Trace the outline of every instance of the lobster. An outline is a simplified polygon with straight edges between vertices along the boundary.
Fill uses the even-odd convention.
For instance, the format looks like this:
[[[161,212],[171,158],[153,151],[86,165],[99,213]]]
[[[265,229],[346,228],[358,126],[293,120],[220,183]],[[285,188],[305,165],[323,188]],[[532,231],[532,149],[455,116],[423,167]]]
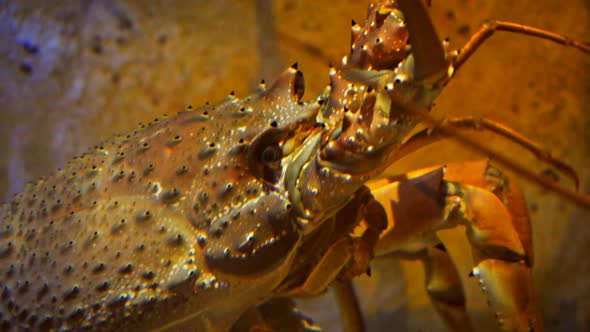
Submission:
[[[477,263],[472,274],[479,279],[503,330],[541,329],[531,278],[532,242],[526,205],[518,187],[487,161],[455,163],[409,173],[398,177],[382,176],[387,167],[404,156],[451,134],[449,129],[492,130],[528,148],[542,160],[575,179],[575,172],[512,130],[491,121],[466,118],[432,122],[428,112],[437,96],[471,54],[497,28],[543,37],[589,52],[588,45],[540,30],[504,22],[477,34],[461,53],[448,51],[438,38],[421,1],[372,1],[365,27],[354,25],[351,51],[340,68],[330,69],[330,85],[317,99],[303,103],[304,79],[296,64],[286,70],[269,89],[262,83],[257,93],[241,100],[232,95],[217,104],[187,109],[172,117],[162,117],[127,135],[117,136],[75,159],[53,175],[29,185],[2,208],[0,264],[2,296],[0,303],[3,329],[76,330],[128,330],[163,329],[186,325],[198,330],[282,329],[285,322],[300,329],[311,329],[308,320],[297,313],[288,297],[318,295],[333,283],[342,301],[351,329],[362,325],[349,280],[368,271],[373,257],[401,253],[422,259],[427,269],[427,291],[440,314],[452,329],[471,329],[459,277],[436,231],[464,224]],[[429,129],[413,132],[419,123],[428,123]],[[262,317],[275,310],[278,321]]]

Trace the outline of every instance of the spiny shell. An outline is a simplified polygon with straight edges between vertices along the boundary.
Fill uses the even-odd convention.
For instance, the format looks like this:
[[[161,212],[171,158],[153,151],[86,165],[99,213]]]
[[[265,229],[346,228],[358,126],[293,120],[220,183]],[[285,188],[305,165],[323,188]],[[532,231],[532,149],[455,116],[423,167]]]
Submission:
[[[250,145],[268,129],[283,131],[285,138],[306,134],[300,129],[301,123],[315,124],[314,110],[300,102],[303,86],[301,73],[290,67],[272,88],[242,100],[231,95],[220,104],[188,109],[171,118],[164,117],[142,126],[129,135],[116,137],[68,163],[66,167],[48,178],[30,184],[8,204],[1,206],[0,243],[0,307],[3,328],[68,329],[79,325],[91,328],[145,328],[202,311],[204,315],[225,297],[210,293],[237,286],[242,282],[243,266],[251,266],[245,273],[269,274],[258,287],[268,288],[267,280],[279,281],[274,269],[281,266],[298,237],[295,229],[285,216],[290,212],[284,191],[272,193],[259,172]],[[248,306],[257,297],[244,296],[247,301],[235,305]],[[255,214],[258,210],[259,215],[248,217],[245,211]],[[287,272],[279,269],[281,277]]]

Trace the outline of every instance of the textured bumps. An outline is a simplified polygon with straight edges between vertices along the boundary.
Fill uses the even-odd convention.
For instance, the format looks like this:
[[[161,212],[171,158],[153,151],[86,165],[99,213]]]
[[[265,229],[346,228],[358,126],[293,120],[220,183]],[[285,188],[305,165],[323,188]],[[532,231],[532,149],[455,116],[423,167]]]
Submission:
[[[3,326],[14,328],[49,328],[66,329],[82,326],[107,328],[112,327],[138,329],[149,327],[154,323],[203,310],[197,290],[220,289],[239,286],[240,280],[228,276],[246,273],[271,273],[288,256],[299,236],[289,220],[285,192],[274,193],[265,176],[270,172],[249,146],[256,141],[262,152],[267,145],[278,146],[299,131],[301,122],[315,123],[314,113],[299,101],[303,89],[301,73],[290,67],[271,89],[240,101],[232,94],[219,104],[184,110],[172,118],[164,117],[95,147],[48,178],[30,184],[10,202],[1,207],[0,242],[0,304]],[[261,138],[268,129],[282,133],[269,141]],[[275,164],[272,172],[280,172],[280,165]],[[280,205],[266,203],[267,198]],[[240,271],[246,265],[249,271]]]

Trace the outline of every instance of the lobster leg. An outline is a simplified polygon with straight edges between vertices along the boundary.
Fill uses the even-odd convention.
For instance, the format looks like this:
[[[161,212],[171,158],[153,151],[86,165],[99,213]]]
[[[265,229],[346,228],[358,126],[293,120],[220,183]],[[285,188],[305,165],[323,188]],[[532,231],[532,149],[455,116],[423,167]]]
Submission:
[[[574,40],[566,36],[549,31],[521,24],[511,22],[492,20],[482,25],[480,28],[461,49],[453,63],[455,71],[459,69],[476,50],[489,38],[496,32],[502,31],[526,35],[547,40],[566,46],[575,48],[585,53],[590,53],[590,44]]]
[[[464,292],[458,272],[444,245],[440,242],[439,244],[426,250],[422,259],[424,265],[426,277],[426,289],[432,303],[439,314],[452,331],[472,331],[473,329],[469,318],[466,312],[466,301]]]
[[[334,291],[335,297],[339,307],[343,330],[343,332],[360,332],[364,330],[365,324],[363,315],[351,280],[349,279],[345,279],[343,280],[337,280],[332,284],[332,288]]]
[[[357,332],[364,331],[364,320],[353,288],[350,280],[355,277],[364,273],[369,273],[369,264],[374,256],[374,249],[387,225],[387,216],[382,206],[372,195],[369,189],[365,187],[361,187],[350,202],[334,216],[331,222],[338,224],[338,228],[325,228],[332,239],[323,239],[331,243],[320,257],[304,274],[304,280],[297,281],[295,286],[289,283],[287,295],[298,296],[313,296],[322,293],[331,285],[335,293],[346,332]],[[359,237],[349,237],[353,230],[361,221],[365,227]]]
[[[464,332],[473,331],[472,324],[466,310],[466,300],[459,273],[446,248],[437,236],[433,235],[422,244],[412,244],[410,248],[399,250],[393,255],[398,258],[414,260],[420,260],[424,266],[425,274],[425,287],[431,302],[438,313],[451,331]]]
[[[404,143],[396,155],[396,161],[428,145],[449,137],[449,132],[460,129],[478,131],[488,131],[505,138],[517,144],[530,152],[539,160],[555,168],[569,177],[574,183],[577,189],[579,186],[579,178],[577,173],[573,167],[562,161],[552,156],[551,153],[543,149],[540,144],[529,139],[515,130],[491,119],[485,118],[478,118],[471,116],[447,118],[431,127],[416,133],[409,137]]]
[[[406,17],[406,21],[412,40],[413,53],[416,61],[415,72],[415,77],[416,81],[421,82],[437,83],[442,78],[447,77],[448,66],[448,62],[445,56],[445,51],[436,32],[433,24],[422,1],[408,0],[399,0],[398,4]]]
[[[509,331],[540,330],[541,324],[532,286],[531,268],[532,262],[532,248],[530,224],[522,193],[485,160],[476,162],[457,163],[410,173],[401,178],[394,178],[377,181],[370,186],[374,196],[385,208],[390,224],[376,247],[376,255],[383,255],[407,251],[407,243],[428,241],[437,230],[462,225],[466,226],[468,238],[472,247],[475,264],[472,275],[478,277],[482,289],[486,294],[502,329]],[[448,268],[450,261],[439,245],[439,251],[430,251],[431,262],[425,259],[426,267],[435,268],[433,285],[439,275],[442,281],[451,280],[447,286],[440,288],[460,298],[461,291],[453,283],[452,269]],[[453,318],[449,319],[442,310],[443,317],[452,326]],[[460,321],[454,321],[458,324],[465,324]]]
[[[285,297],[281,297],[272,299],[257,306],[252,307],[241,316],[239,320],[235,323],[230,332],[240,332],[244,331],[251,332],[272,332],[276,331],[287,332],[320,332],[321,328],[313,324],[312,320],[302,314],[296,306],[293,300]]]
[[[374,249],[380,239],[381,234],[387,225],[387,217],[381,205],[371,194],[367,187],[362,187],[356,194],[354,199],[336,214],[334,220],[341,228],[332,232],[333,238],[325,251],[305,275],[305,279],[296,287],[290,286],[289,295],[310,296],[317,295],[325,291],[335,279],[350,279],[368,271],[370,262],[374,256]],[[365,227],[361,235],[357,237],[342,236],[340,234],[349,235],[362,219]]]

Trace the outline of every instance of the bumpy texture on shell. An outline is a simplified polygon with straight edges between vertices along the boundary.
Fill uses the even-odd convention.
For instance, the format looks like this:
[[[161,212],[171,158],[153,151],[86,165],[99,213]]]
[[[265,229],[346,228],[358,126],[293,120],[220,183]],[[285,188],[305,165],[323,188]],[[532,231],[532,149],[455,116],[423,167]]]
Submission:
[[[242,100],[231,95],[220,104],[182,111],[174,117],[157,119],[128,135],[114,138],[68,163],[66,167],[50,177],[29,185],[9,203],[1,207],[0,260],[0,309],[3,328],[66,329],[82,326],[89,328],[146,328],[215,307],[210,303],[223,298],[209,292],[228,292],[241,285],[233,275],[263,274],[283,264],[299,237],[289,217],[290,208],[284,192],[272,188],[257,150],[251,145],[283,144],[283,140],[294,139],[315,123],[315,111],[299,101],[303,91],[302,75],[294,68],[288,68],[272,88]],[[257,296],[243,295],[247,302],[257,301]],[[281,276],[269,278],[276,284],[285,272],[279,269]],[[264,133],[281,131],[280,138]]]

